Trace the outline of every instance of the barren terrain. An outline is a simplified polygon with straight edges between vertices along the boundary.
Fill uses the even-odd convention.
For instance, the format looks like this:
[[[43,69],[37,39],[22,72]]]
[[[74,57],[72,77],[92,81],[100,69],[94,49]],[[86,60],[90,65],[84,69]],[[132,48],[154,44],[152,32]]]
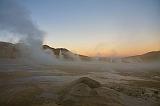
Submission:
[[[94,62],[62,62],[61,64],[53,65],[45,65],[28,62],[16,59],[0,59],[0,102],[1,106],[160,106],[160,67],[159,63],[123,63]],[[82,77],[97,81],[101,86],[94,88],[91,87],[82,81],[82,83],[74,84],[72,86],[72,83]],[[90,91],[91,93],[86,94]]]

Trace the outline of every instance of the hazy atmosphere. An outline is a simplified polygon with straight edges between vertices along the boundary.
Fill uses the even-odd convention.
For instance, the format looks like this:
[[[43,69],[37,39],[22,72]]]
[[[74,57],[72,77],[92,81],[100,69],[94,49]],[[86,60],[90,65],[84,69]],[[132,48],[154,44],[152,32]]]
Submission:
[[[160,0],[0,0],[0,106],[160,106]]]
[[[160,50],[160,35],[159,37],[160,31],[160,4],[159,0],[121,0],[123,1],[115,0],[99,0],[101,1],[93,0],[37,0],[26,0],[22,1],[20,0],[16,0],[27,12],[27,13],[36,26],[37,26],[45,32],[44,40],[43,43],[49,45],[53,47],[61,47],[66,48],[76,53],[91,56],[98,56],[96,55],[103,56],[128,56],[145,53],[149,51],[155,51]],[[6,36],[4,37],[0,36],[2,40],[6,41],[9,40],[14,41],[16,40]]]

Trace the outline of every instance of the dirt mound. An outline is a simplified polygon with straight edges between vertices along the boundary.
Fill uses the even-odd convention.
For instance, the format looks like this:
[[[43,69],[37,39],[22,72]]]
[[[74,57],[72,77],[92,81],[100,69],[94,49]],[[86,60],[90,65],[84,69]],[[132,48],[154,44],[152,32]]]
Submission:
[[[75,81],[74,81],[68,86],[63,89],[60,93],[60,96],[58,102],[57,100],[57,104],[64,106],[121,106],[121,103],[117,93],[110,89],[102,87],[100,83],[92,79],[85,77],[83,77],[79,79]]]
[[[72,82],[72,86],[82,83],[87,85],[88,86],[93,89],[94,88],[102,87],[100,86],[102,85],[98,82],[94,80],[87,77],[83,77],[77,80]]]

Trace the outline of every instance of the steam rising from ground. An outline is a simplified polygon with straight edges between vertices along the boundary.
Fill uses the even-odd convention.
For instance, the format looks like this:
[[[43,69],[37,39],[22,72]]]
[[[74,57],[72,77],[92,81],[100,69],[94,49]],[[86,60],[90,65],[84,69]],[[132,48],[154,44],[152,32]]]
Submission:
[[[31,57],[29,58],[38,62],[48,63],[52,63],[55,62],[55,59],[53,55],[50,55],[42,51],[42,46],[43,42],[44,32],[38,29],[36,25],[32,22],[29,12],[23,7],[20,5],[14,0],[1,0],[0,3],[0,31],[2,31],[6,33],[8,33],[9,37],[8,38],[16,39],[20,43],[20,48],[22,51],[23,55]],[[7,38],[7,35],[2,33],[0,36],[1,39],[6,38]]]
[[[54,78],[53,81],[57,80],[57,82],[63,82],[67,80],[68,79],[74,79],[74,77],[81,76],[81,73],[85,74],[85,76],[88,76],[94,78],[98,78],[105,82],[107,79],[107,81],[111,80],[111,82],[120,81],[124,78],[125,79],[129,80],[129,78],[134,81],[136,77],[128,77],[115,74],[119,72],[117,71],[128,72],[139,72],[159,70],[160,68],[160,64],[159,62],[153,63],[137,63],[139,62],[131,63],[125,63],[120,61],[114,62],[116,63],[109,62],[105,62],[101,61],[101,63],[97,58],[93,61],[87,62],[81,61],[78,55],[70,54],[68,54],[76,60],[76,62],[64,60],[64,58],[60,50],[60,59],[58,60],[49,49],[45,50],[42,49],[43,39],[44,35],[43,31],[39,30],[33,23],[27,10],[23,7],[22,7],[17,3],[13,0],[0,0],[0,31],[3,31],[12,34],[13,39],[18,39],[19,43],[20,50],[22,51],[23,57],[27,57],[24,59],[28,59],[30,64],[36,65],[35,62],[46,65],[54,65],[55,68],[51,68],[51,72],[49,66],[49,70],[44,70],[43,67],[39,68],[38,67],[39,72],[36,73],[37,70],[32,69],[32,73],[27,73],[32,75],[34,76],[28,78],[31,79],[31,83],[25,83],[26,78],[27,74],[25,72],[25,78],[24,78],[23,74],[21,78],[17,77],[23,73],[18,74],[13,77],[9,78],[11,80],[7,80],[8,76],[13,74],[8,73],[3,76],[8,75],[7,76],[5,85],[2,84],[2,91],[5,87],[6,91],[1,93],[3,94],[2,100],[8,96],[9,93],[9,100],[14,100],[14,102],[24,102],[20,100],[23,99],[22,95],[26,94],[25,100],[33,99],[31,101],[38,100],[43,100],[43,95],[38,99],[34,99],[33,98],[29,96],[27,96],[31,93],[39,94],[35,96],[34,97],[38,98],[40,93],[41,94],[47,95],[54,93],[49,91],[51,90],[54,91],[54,87],[49,85],[56,85],[55,83],[51,83],[49,82],[54,82],[49,80],[49,78]],[[13,72],[18,67],[18,70],[20,66],[15,64],[7,65],[9,64],[7,60],[6,59],[7,62],[2,61],[3,64],[1,66],[3,70],[7,68],[6,72],[11,69]],[[37,87],[36,89],[36,93],[33,91],[35,90],[27,92],[30,86],[32,90],[32,86]],[[72,73],[71,76],[63,76],[63,73],[67,75],[67,74]],[[17,82],[25,82],[21,85],[18,83],[18,87],[16,86]],[[47,103],[50,102],[50,99],[46,98],[44,98]],[[7,37],[4,35],[0,35],[0,39]],[[56,74],[55,70],[56,68],[61,71],[57,71],[57,75]],[[74,76],[73,72],[74,73],[78,73],[77,76]],[[25,70],[29,70],[24,68],[22,64],[22,69]],[[44,73],[41,72],[40,73],[41,69],[42,68]],[[58,74],[59,74],[58,78],[60,78],[61,79],[56,79]],[[1,82],[5,80],[2,79],[6,77],[2,77],[2,78]],[[42,75],[48,75],[46,76],[40,76],[41,74],[42,73]],[[37,88],[43,89],[41,90],[37,90]],[[36,80],[32,79],[34,78],[38,78]],[[39,91],[43,91],[44,93],[39,92]],[[19,81],[19,79],[22,79],[22,81]],[[54,95],[54,99],[56,96],[58,95]],[[37,82],[35,83],[35,85],[33,81]],[[94,93],[92,94],[96,94],[98,92]],[[8,104],[8,99],[6,99]],[[15,90],[14,94],[12,91],[14,91]],[[17,99],[12,99],[12,98],[16,98]],[[23,71],[19,71],[18,72],[22,72]],[[43,103],[43,101],[39,102]],[[11,87],[9,88],[6,87]],[[27,88],[25,89],[22,88]]]
[[[86,62],[83,63],[79,57],[78,55],[70,54],[68,54],[69,56],[73,58],[77,61],[76,63],[72,62],[65,63],[65,61],[63,57],[60,52],[60,59],[58,60],[49,49],[46,51],[45,52],[42,48],[44,33],[44,32],[37,28],[37,27],[32,21],[29,13],[25,8],[20,5],[14,0],[0,0],[0,31],[2,32],[0,35],[0,39],[7,38],[12,38],[14,42],[15,41],[19,41],[17,42],[20,43],[20,49],[22,52],[25,58],[26,55],[28,60],[29,58],[29,61],[35,61],[40,63],[47,64],[51,65],[60,63],[71,64],[77,65],[81,66],[82,64],[85,68],[86,66]],[[95,60],[89,63],[87,63],[87,65],[94,64],[98,64],[99,62],[99,61],[95,59]],[[4,35],[3,32],[8,34],[9,35],[8,37],[5,33]]]
[[[18,37],[20,41],[24,43],[31,44],[33,46],[39,44],[39,45],[43,43],[43,38],[44,34],[43,31],[39,30],[33,23],[30,16],[28,11],[23,7],[18,4],[15,0],[1,0],[0,3],[0,29],[3,30],[10,32],[15,36],[12,37]],[[1,36],[3,36],[2,34]]]
[[[18,41],[15,43],[19,43],[19,47],[22,53],[23,57],[28,57],[25,59],[29,59],[29,61],[34,61],[45,64],[53,64],[58,63],[58,61],[62,61],[64,60],[63,56],[59,56],[62,57],[58,60],[57,60],[53,54],[54,53],[50,53],[49,49],[46,51],[45,52],[42,48],[44,33],[44,32],[37,28],[37,27],[32,21],[29,13],[26,9],[16,2],[16,0],[1,0],[0,3],[0,31],[2,32],[0,36],[1,41],[2,40],[6,39],[5,40],[9,39],[7,40],[12,41]],[[71,54],[70,56],[74,58],[76,59],[74,60],[79,60],[77,59],[79,58]],[[10,40],[11,39],[13,40]]]

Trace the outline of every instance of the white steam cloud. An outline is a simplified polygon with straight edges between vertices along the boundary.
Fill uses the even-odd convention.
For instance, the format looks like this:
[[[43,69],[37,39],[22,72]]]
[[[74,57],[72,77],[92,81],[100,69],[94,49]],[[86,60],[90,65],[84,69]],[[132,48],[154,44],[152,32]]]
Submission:
[[[44,33],[44,32],[37,28],[37,26],[33,23],[29,13],[25,8],[16,2],[16,0],[0,0],[0,39],[1,41],[1,38],[10,38],[14,39],[11,41],[18,41],[25,45],[20,45],[21,50],[24,56],[28,56],[26,57],[30,59],[29,60],[33,62],[34,59],[34,61],[46,64],[56,64],[61,62],[61,64],[63,60],[64,62],[64,58],[60,50],[60,57],[59,61],[53,54],[52,51],[46,50],[48,51],[44,51],[42,48]],[[68,53],[69,56],[73,58],[78,62],[76,63],[81,63],[81,60],[78,55],[70,54]],[[117,52],[113,50],[113,54],[116,55],[117,53]],[[7,32],[9,36],[8,37],[5,33],[4,35],[3,32]],[[94,60],[97,62],[98,61],[99,63],[98,59]],[[102,45],[98,46],[101,47],[102,47]],[[97,48],[96,51],[98,48],[97,46]]]
[[[44,33],[35,26],[32,21],[30,17],[29,13],[25,8],[20,5],[14,0],[1,0],[0,3],[0,30],[3,30],[9,32],[14,33],[14,37],[18,37],[22,42],[29,44],[42,44],[43,40]],[[0,36],[4,36],[2,35],[0,35]]]
[[[54,58],[54,56],[47,53],[42,50],[42,46],[43,42],[44,32],[38,29],[32,21],[29,13],[24,7],[19,4],[14,0],[0,0],[0,31],[3,32],[7,32],[9,36],[8,38],[7,35],[2,33],[0,33],[0,38],[7,38],[18,39],[19,42],[23,44],[19,46],[24,56],[27,56],[27,58],[31,59],[30,61],[32,60],[43,63],[51,63],[55,62],[56,58]]]

